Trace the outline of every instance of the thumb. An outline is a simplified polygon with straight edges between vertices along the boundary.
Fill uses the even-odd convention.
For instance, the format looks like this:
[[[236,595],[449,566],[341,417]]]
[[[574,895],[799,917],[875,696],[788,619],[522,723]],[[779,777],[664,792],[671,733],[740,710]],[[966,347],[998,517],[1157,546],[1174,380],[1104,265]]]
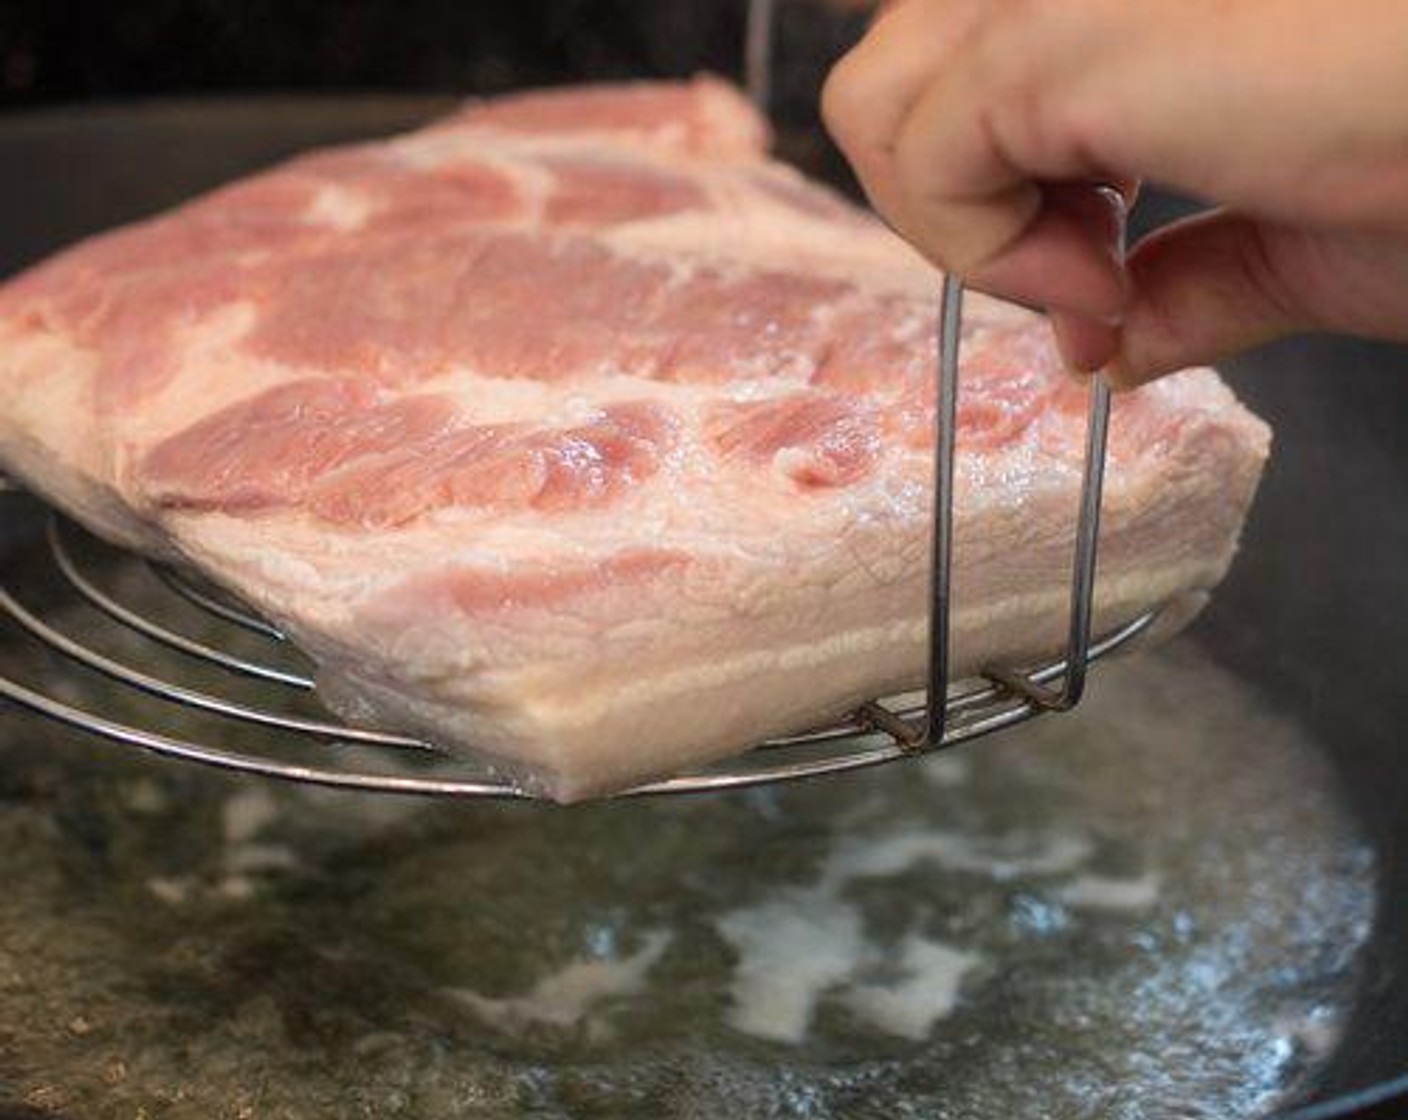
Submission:
[[[1131,252],[1127,264],[1132,290],[1117,351],[1105,374],[1116,388],[1128,388],[1184,367],[1212,362],[1245,349],[1314,325],[1316,316],[1304,299],[1294,253],[1287,252],[1293,234],[1231,212],[1218,211],[1173,224],[1146,238]]]

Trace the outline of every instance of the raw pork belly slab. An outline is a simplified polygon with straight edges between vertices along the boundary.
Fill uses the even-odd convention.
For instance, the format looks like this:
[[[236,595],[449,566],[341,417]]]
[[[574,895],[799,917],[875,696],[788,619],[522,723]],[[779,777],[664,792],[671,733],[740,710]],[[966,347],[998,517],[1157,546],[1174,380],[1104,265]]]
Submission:
[[[0,457],[6,469],[110,539],[198,567],[277,621],[318,661],[324,697],[344,714],[476,749],[550,797],[575,800],[720,756],[920,681],[924,663],[936,275],[873,219],[766,156],[766,127],[730,86],[706,79],[529,94],[482,103],[394,140],[316,152],[60,254],[0,288]],[[969,304],[960,422],[954,640],[960,670],[1059,646],[1084,435],[1085,390],[1061,374],[1040,320],[976,297]],[[1223,576],[1267,453],[1268,432],[1207,369],[1175,376],[1116,402],[1098,598],[1102,626]]]

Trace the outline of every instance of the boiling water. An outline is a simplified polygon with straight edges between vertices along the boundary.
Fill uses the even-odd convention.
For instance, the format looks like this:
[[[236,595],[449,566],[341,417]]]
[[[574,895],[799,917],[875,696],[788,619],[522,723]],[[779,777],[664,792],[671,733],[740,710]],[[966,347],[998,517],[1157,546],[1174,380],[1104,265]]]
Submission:
[[[1333,1047],[1357,982],[1356,960],[1372,922],[1372,857],[1339,806],[1316,750],[1183,643],[1100,671],[1086,707],[935,760],[812,785],[706,799],[624,803],[573,809],[370,800],[239,780],[172,764],[129,759],[18,717],[5,717],[0,774],[0,1101],[85,1117],[679,1117],[1229,1117],[1255,1115],[1294,1095]]]

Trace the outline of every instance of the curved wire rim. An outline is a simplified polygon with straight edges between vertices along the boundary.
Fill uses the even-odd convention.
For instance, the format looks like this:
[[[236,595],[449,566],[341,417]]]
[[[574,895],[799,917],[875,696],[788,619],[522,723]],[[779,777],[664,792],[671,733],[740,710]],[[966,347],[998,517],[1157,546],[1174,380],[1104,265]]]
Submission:
[[[440,753],[437,748],[414,738],[272,712],[157,678],[93,649],[49,625],[22,605],[5,584],[0,582],[0,609],[35,639],[73,661],[104,676],[156,698],[196,708],[213,715],[333,741]],[[47,539],[61,573],[83,598],[116,620],[148,636],[160,630],[168,640],[181,637],[143,619],[138,626],[129,621],[140,618],[98,590],[73,566],[51,515]],[[203,659],[210,647],[183,638],[174,648]],[[230,660],[217,656],[215,663],[227,668]]]
[[[994,682],[973,687],[950,698],[944,735],[937,745],[919,752],[899,739],[865,710],[845,722],[771,740],[714,767],[646,783],[616,795],[620,797],[723,791],[852,771],[942,749],[1024,722],[1042,713],[1041,705]],[[503,776],[422,775],[359,771],[296,763],[180,738],[109,719],[0,676],[0,695],[37,714],[107,740],[165,756],[227,770],[342,789],[410,795],[530,800],[541,796]],[[417,739],[329,722],[303,719],[241,704],[156,678],[97,652],[39,619],[0,581],[0,609],[37,641],[89,669],[161,700],[198,708],[216,717],[253,723],[341,745],[388,747],[445,755],[444,749]],[[51,513],[47,527],[47,544],[61,576],[83,601],[120,624],[192,658],[232,672],[302,688],[302,678],[238,657],[180,634],[128,608],[97,585],[67,543],[65,523]],[[1148,629],[1159,615],[1156,608],[1106,634],[1090,647],[1090,662],[1114,652]],[[913,720],[924,716],[924,706],[891,698],[866,707],[890,719]],[[1065,674],[1065,660],[1054,660],[1026,674],[1031,681],[1044,684]],[[220,602],[187,581],[182,584],[225,609],[211,612],[240,626],[231,612],[261,623],[257,617]],[[835,749],[813,757],[779,761],[780,750],[826,747]],[[166,586],[201,607],[206,605],[163,577]],[[265,623],[258,630],[270,637],[279,633]]]
[[[130,610],[96,587],[64,541],[65,534],[77,528],[52,512],[48,518],[46,539],[60,572],[84,599],[116,621],[192,657],[240,675],[274,678],[301,689],[313,690],[314,680],[259,663],[237,658],[169,630]],[[848,718],[801,732],[772,738],[752,749],[773,749],[836,742],[886,729],[875,717],[888,723],[918,720],[927,713],[924,703],[901,702],[915,692],[873,701]],[[155,575],[188,601],[246,629],[286,644],[283,633],[246,609],[201,588],[190,577],[172,568],[147,562]],[[22,609],[21,625],[47,644],[74,650],[74,659],[113,678],[163,698],[180,702],[185,697],[165,695],[161,686],[136,670],[90,651],[62,635],[48,637],[50,628]],[[949,696],[948,711],[959,714],[979,709],[1015,691],[996,678]],[[359,728],[355,733],[359,741],[374,745],[435,749],[427,743]],[[1024,675],[1038,687],[1065,675],[1067,663],[1061,658]],[[227,711],[221,697],[196,698],[195,705],[238,719],[238,713]],[[252,721],[279,726],[279,717],[261,712]],[[331,738],[348,737],[328,734],[329,725],[317,724],[311,731]],[[291,725],[285,729],[300,732],[307,729]]]
[[[148,565],[156,577],[170,589],[195,606],[221,619],[245,630],[284,643],[287,639],[281,630],[251,612],[225,600],[222,596],[206,590],[185,574],[168,565],[148,560]]]
[[[173,631],[128,608],[100,589],[81,569],[64,539],[61,520],[50,516],[46,528],[46,540],[61,574],[88,603],[117,622],[177,651],[208,662],[238,674],[306,691],[313,691],[316,685],[312,678],[232,655]],[[190,589],[192,595],[202,593],[183,581],[179,586]],[[167,570],[152,564],[152,570],[160,575]],[[199,600],[192,600],[196,605],[212,610]]]

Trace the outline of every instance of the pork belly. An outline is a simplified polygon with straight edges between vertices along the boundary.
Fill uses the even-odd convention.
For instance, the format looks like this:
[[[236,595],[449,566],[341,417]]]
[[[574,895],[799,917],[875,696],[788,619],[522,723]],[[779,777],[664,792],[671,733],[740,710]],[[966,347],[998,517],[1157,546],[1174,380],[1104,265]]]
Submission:
[[[537,92],[478,103],[406,136],[312,153],[62,253],[0,287],[0,463],[12,474],[109,539],[198,568],[284,627],[317,662],[323,696],[346,715],[476,751],[549,797],[576,800],[722,756],[920,682],[924,673],[937,275],[875,219],[767,156],[767,127],[732,87],[707,79]],[[1061,643],[1084,440],[1086,389],[1063,372],[1040,317],[973,296],[966,315],[956,491],[954,654],[957,671],[1049,653]],[[1267,453],[1269,433],[1209,370],[1191,370],[1117,398],[1112,425],[1096,622],[1108,626],[1156,603],[1210,589],[1225,574]]]

